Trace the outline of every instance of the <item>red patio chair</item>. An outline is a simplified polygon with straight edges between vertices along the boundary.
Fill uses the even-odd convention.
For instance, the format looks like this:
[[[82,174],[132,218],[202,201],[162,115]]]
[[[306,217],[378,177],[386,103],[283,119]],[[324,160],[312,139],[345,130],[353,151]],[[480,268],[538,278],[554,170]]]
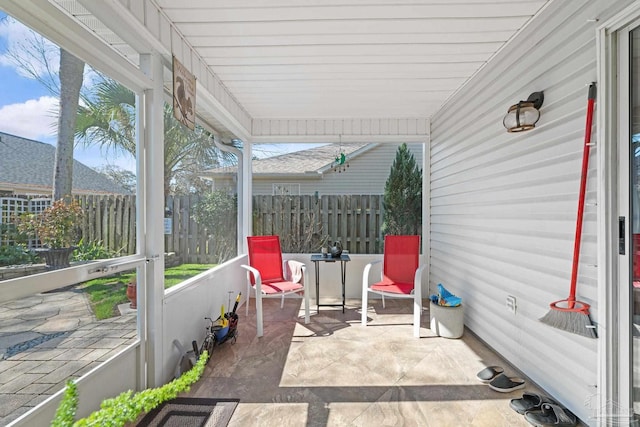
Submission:
[[[361,322],[363,326],[367,325],[368,294],[371,292],[382,296],[383,309],[385,305],[385,297],[413,299],[414,303],[413,336],[420,338],[420,325],[422,309],[422,296],[421,291],[422,271],[426,266],[419,267],[420,236],[416,235],[386,235],[384,242],[383,264],[381,272],[381,280],[370,285],[369,275],[372,266],[382,261],[377,261],[369,264],[364,268],[362,287],[362,305]]]
[[[302,294],[305,302],[305,323],[309,323],[309,295],[304,278],[305,268],[304,264],[293,261],[286,261],[291,264],[298,263],[287,269],[294,277],[285,277],[279,236],[247,236],[249,265],[242,265],[247,271],[247,295],[246,314],[248,314],[251,289],[255,289],[256,299],[257,325],[257,337],[263,336],[263,323],[262,298],[272,298],[277,297],[281,298],[281,308],[283,307],[285,295],[294,294]]]

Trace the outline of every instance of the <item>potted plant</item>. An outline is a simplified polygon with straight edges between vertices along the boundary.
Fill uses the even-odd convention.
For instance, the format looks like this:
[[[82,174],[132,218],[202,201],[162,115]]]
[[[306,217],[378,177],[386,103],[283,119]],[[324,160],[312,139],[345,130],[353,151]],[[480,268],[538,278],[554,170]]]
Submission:
[[[62,199],[55,202],[39,214],[28,213],[20,216],[17,221],[17,227],[20,232],[31,235],[40,240],[43,248],[36,251],[45,261],[48,269],[56,269],[69,267],[70,263],[69,259],[79,240],[79,231],[78,226],[83,216],[83,211],[79,204],[75,201],[67,203]]]

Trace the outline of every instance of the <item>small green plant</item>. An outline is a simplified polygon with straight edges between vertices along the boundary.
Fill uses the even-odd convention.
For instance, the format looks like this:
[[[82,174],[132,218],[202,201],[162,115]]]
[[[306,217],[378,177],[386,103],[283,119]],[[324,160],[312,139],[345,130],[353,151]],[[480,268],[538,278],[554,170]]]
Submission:
[[[66,248],[71,247],[78,242],[78,226],[83,216],[83,211],[79,204],[75,201],[68,203],[62,200],[54,201],[52,205],[44,210],[39,214],[27,213],[18,217],[16,221],[18,232],[34,235],[45,246],[52,249]]]
[[[208,355],[205,350],[200,356],[195,366],[176,379],[160,387],[143,390],[135,394],[130,390],[122,393],[114,398],[104,400],[101,405],[101,409],[92,413],[87,417],[74,422],[78,401],[78,392],[74,381],[68,381],[66,390],[51,425],[53,427],[86,427],[90,426],[119,427],[134,421],[142,414],[150,411],[165,402],[175,398],[181,393],[189,390],[192,384],[198,381],[204,371]]]
[[[78,394],[76,382],[68,379],[62,401],[56,411],[54,419],[52,422],[51,427],[63,427],[72,426],[75,420],[78,402]]]
[[[75,261],[86,261],[111,258],[117,256],[117,253],[109,250],[103,245],[102,241],[85,242],[84,239],[80,239],[73,253],[72,258]]]

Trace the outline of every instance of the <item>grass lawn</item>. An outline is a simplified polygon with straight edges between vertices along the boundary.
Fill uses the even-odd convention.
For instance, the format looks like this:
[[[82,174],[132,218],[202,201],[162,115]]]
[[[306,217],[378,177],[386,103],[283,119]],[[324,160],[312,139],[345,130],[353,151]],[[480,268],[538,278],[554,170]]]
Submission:
[[[119,314],[117,310],[117,305],[127,302],[126,291],[127,285],[131,279],[135,277],[135,272],[134,272],[96,279],[86,282],[78,287],[88,294],[90,303],[95,315],[98,320],[109,318]],[[211,268],[214,264],[185,264],[178,266],[165,269],[165,289],[177,285],[185,280]]]

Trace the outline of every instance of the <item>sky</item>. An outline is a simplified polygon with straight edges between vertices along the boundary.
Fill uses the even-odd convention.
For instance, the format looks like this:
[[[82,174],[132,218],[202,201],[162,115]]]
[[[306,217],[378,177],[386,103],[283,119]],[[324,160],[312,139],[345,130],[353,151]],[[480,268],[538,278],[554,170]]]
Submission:
[[[15,20],[7,19],[6,14],[0,12],[0,131],[22,137],[55,145],[56,139],[58,100],[44,85],[34,78],[25,74],[6,54],[9,48],[14,52],[25,52],[21,44],[30,37],[28,29]],[[78,144],[74,150],[74,158],[88,166],[95,168],[110,164],[130,170],[135,172],[135,159],[129,153],[106,153],[95,147],[86,148]],[[58,48],[54,45],[50,45],[51,49],[49,57],[50,63],[56,73],[58,64]],[[44,75],[44,68],[30,58],[25,58],[40,74]],[[86,82],[91,83],[91,75],[87,74]]]
[[[56,145],[56,135],[58,100],[42,83],[20,69],[7,55],[7,51],[25,52],[23,45],[31,36],[29,30],[20,23],[0,12],[0,131],[22,137]],[[85,147],[77,144],[73,154],[75,159],[92,168],[98,168],[108,165],[114,165],[135,172],[135,159],[128,153],[105,152],[96,147]],[[256,154],[260,157],[311,148],[320,144],[279,144],[261,148],[264,152]],[[48,53],[49,62],[56,73],[59,59],[57,47],[51,43]],[[32,58],[22,58],[40,75],[46,75],[44,67]],[[85,86],[91,85],[91,73],[85,75]]]

